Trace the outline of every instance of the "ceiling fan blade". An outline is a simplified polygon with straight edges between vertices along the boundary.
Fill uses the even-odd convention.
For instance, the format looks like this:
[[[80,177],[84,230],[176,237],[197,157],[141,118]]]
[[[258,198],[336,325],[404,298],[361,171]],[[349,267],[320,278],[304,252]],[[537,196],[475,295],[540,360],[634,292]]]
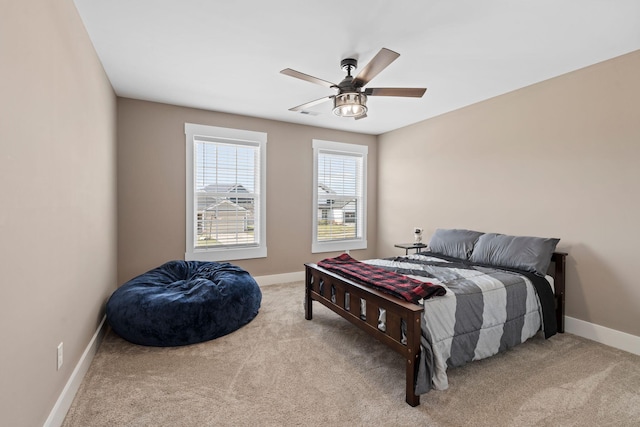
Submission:
[[[333,83],[299,72],[289,68],[287,68],[280,71],[280,73],[293,77],[313,83],[330,88],[336,87],[337,85]]]
[[[329,96],[325,97],[312,101],[306,103],[289,109],[289,111],[302,111],[320,104],[330,100],[334,98],[333,94],[332,96]]]
[[[364,94],[368,96],[386,96],[409,97],[422,97],[427,89],[425,88],[368,88],[364,90]]]
[[[365,85],[370,81],[395,60],[401,55],[383,47],[376,55],[359,73],[354,79],[354,83],[357,87],[361,87]]]

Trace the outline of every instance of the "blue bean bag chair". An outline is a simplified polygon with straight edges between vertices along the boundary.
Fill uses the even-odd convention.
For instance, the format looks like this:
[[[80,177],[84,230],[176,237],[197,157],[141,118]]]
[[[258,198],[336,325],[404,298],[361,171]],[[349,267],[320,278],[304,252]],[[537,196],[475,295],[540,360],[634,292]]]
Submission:
[[[106,310],[107,321],[115,333],[132,343],[150,346],[182,346],[210,340],[230,333],[249,323],[257,314],[261,304],[262,294],[255,280],[244,269],[228,263],[192,261],[170,261],[125,283],[112,294],[107,303]]]

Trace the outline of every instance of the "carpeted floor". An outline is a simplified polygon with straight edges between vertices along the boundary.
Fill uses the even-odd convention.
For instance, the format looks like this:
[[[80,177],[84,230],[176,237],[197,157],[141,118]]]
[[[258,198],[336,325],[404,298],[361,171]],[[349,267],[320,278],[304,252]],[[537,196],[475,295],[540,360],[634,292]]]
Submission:
[[[433,391],[421,397],[421,406],[413,408],[404,403],[404,363],[403,358],[319,304],[314,302],[314,320],[305,321],[303,311],[303,283],[264,286],[261,312],[250,324],[231,334],[209,342],[178,348],[144,347],[128,343],[111,332],[107,334],[96,355],[64,422],[64,427],[123,426],[587,426],[640,426],[640,357],[569,334],[558,335],[546,340],[537,337],[508,352],[449,371],[450,388],[445,391]]]

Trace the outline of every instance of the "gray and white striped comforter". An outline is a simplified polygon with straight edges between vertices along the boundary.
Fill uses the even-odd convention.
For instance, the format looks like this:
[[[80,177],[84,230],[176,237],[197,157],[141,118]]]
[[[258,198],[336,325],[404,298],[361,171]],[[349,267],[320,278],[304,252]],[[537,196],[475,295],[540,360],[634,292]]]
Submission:
[[[456,367],[471,361],[486,358],[523,342],[535,335],[542,327],[542,309],[535,289],[531,281],[525,276],[512,272],[485,267],[462,265],[428,255],[415,254],[393,259],[379,259],[364,261],[420,280],[442,285],[446,290],[446,295],[425,300],[422,327],[422,356],[419,369],[416,393],[421,394],[432,388],[442,390],[448,388],[447,366]]]

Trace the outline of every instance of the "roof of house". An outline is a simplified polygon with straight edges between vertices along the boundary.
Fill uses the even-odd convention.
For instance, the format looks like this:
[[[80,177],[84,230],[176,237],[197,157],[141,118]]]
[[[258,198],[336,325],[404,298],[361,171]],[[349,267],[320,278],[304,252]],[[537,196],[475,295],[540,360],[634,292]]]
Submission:
[[[354,198],[350,197],[341,196],[337,194],[337,192],[332,189],[324,183],[317,183],[320,190],[318,196],[318,207],[322,209],[341,209],[343,208],[354,200]]]
[[[248,212],[248,209],[245,208],[231,201],[227,200],[223,200],[219,202],[209,205],[204,211],[224,211],[228,212],[232,211],[243,212]]]
[[[206,192],[211,193],[248,193],[248,191],[242,184],[236,183],[217,183],[213,184],[209,184],[202,189]]]

